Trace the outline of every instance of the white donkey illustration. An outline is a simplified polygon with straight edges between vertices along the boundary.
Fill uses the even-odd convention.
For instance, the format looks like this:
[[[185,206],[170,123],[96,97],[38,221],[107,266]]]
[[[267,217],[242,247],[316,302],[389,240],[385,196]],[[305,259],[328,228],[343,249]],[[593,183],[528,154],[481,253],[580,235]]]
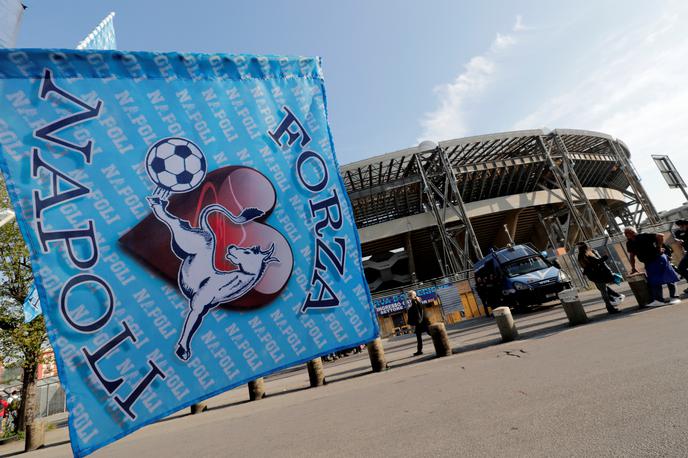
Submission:
[[[255,208],[245,208],[239,216],[234,215],[221,205],[213,204],[204,207],[199,217],[199,228],[192,227],[188,221],[180,219],[167,211],[167,201],[157,197],[147,197],[153,214],[170,229],[172,237],[172,251],[182,262],[178,275],[178,284],[183,294],[189,301],[190,310],[185,319],[182,331],[177,345],[176,354],[183,362],[191,357],[191,341],[207,313],[222,303],[230,302],[243,296],[253,289],[263,276],[269,264],[280,260],[273,256],[274,243],[264,252],[258,246],[248,247],[228,246],[225,257],[239,269],[228,272],[220,271],[215,268],[214,259],[216,240],[207,220],[209,215],[214,212],[222,213],[235,224],[244,224],[262,216],[265,213]]]

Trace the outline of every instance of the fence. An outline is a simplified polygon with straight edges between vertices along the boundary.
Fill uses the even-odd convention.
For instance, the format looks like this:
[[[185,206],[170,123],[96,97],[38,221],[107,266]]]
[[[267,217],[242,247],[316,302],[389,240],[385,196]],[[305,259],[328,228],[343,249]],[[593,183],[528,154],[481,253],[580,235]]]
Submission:
[[[37,385],[37,406],[36,417],[46,417],[60,413],[66,412],[66,397],[65,392],[56,376],[48,379],[44,379],[47,383]]]
[[[463,320],[485,315],[484,309],[479,297],[475,291],[475,284],[472,271],[465,271],[455,275],[431,280],[373,294],[373,303],[376,309],[380,326],[380,335],[384,337],[406,331],[410,329],[406,323],[407,293],[411,290],[415,290],[421,300],[427,307],[426,311],[431,322],[441,321],[450,324]]]
[[[60,383],[58,377],[50,377],[38,381],[36,387],[36,407],[35,418],[42,418],[65,412],[67,411],[66,404],[66,397],[65,392]],[[4,388],[4,391],[10,393],[15,390],[21,392],[21,385],[15,385]]]

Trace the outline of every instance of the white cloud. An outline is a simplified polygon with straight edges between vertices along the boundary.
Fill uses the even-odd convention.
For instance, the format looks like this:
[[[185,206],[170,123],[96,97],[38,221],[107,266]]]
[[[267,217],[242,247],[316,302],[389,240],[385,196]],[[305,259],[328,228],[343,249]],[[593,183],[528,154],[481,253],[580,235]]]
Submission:
[[[491,48],[490,46],[490,51],[497,52],[508,48],[516,43],[515,38],[511,35],[503,35],[497,32],[497,35],[493,42]]]
[[[688,10],[684,7],[679,12],[677,7],[670,12],[658,11],[657,16],[645,18],[644,25],[634,28],[615,29],[593,52],[586,52],[585,68],[580,71],[578,82],[562,89],[560,94],[541,104],[538,108],[515,124],[514,129],[532,128],[544,126],[598,130],[612,135],[624,141],[631,151],[633,161],[640,174],[652,200],[659,209],[668,209],[680,204],[683,198],[679,191],[668,191],[660,175],[650,158],[650,154],[669,154],[679,170],[688,178],[688,85],[685,80],[688,75],[688,37],[680,26],[688,20]]]
[[[442,140],[464,136],[468,130],[465,106],[470,99],[480,95],[493,80],[494,75],[498,67],[498,60],[501,54],[517,43],[517,38],[512,34],[505,34],[497,33],[489,48],[484,54],[472,57],[464,67],[463,71],[452,82],[439,86],[434,89],[439,101],[439,107],[430,113],[426,113],[421,121],[422,131],[419,141],[428,139],[437,140]],[[517,16],[513,31],[525,30],[521,16]]]
[[[518,15],[517,14],[515,23],[512,29],[515,32],[520,32],[530,30],[530,28],[525,25],[523,21],[522,15]]]

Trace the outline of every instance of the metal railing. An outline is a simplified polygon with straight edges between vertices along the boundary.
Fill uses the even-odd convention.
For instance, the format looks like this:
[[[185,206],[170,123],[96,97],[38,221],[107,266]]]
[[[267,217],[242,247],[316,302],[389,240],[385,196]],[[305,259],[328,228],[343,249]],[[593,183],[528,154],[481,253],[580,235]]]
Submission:
[[[36,405],[35,418],[45,418],[57,414],[67,412],[66,401],[66,394],[59,381],[58,377],[49,377],[38,381],[36,385]],[[21,384],[5,387],[4,390],[5,392],[21,391]]]

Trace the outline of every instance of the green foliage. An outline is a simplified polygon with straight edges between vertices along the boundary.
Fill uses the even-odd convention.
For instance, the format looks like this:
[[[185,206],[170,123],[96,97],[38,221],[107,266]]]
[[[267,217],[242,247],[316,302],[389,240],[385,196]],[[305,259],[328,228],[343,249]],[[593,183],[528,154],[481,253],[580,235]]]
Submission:
[[[0,363],[6,367],[18,366],[22,368],[22,378],[21,401],[15,426],[20,433],[24,430],[28,418],[30,422],[34,415],[35,393],[35,385],[38,366],[41,362],[43,347],[47,337],[44,321],[42,315],[29,323],[24,323],[23,304],[33,280],[33,276],[28,249],[21,235],[16,220],[0,226]],[[0,177],[0,208],[11,208],[4,181]]]
[[[16,221],[0,226],[0,358],[3,365],[8,366],[18,365],[25,369],[35,367],[40,361],[42,347],[46,340],[46,331],[42,316],[27,324],[23,321],[23,304],[33,280],[28,248],[23,240]],[[11,208],[3,180],[0,179],[0,208]]]

